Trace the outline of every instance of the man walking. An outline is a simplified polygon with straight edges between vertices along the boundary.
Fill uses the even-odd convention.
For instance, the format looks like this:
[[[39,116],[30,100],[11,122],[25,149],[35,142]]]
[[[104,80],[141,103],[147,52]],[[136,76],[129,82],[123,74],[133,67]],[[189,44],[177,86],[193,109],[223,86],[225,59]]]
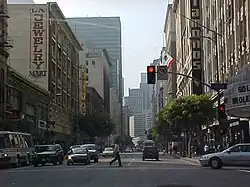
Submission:
[[[116,161],[118,160],[119,167],[122,167],[121,160],[119,152],[119,147],[118,143],[115,143],[114,150],[115,157],[109,162],[110,166]]]

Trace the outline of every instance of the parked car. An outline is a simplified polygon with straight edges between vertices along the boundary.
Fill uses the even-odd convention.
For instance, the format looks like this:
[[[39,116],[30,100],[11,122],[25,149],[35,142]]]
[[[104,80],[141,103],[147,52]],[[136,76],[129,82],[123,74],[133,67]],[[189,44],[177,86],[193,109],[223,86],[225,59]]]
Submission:
[[[214,153],[208,154],[201,156],[199,160],[202,167],[210,167],[214,169],[220,169],[224,166],[250,166],[250,143],[244,143],[242,144],[238,144],[231,147],[223,151]]]
[[[44,165],[43,166],[47,163],[52,163],[53,165],[57,165],[57,163],[62,164],[64,159],[64,153],[62,148],[59,144],[55,144],[53,145],[39,145],[35,146],[35,152],[33,155],[32,163],[35,167],[39,165],[40,164]]]
[[[68,151],[67,160],[67,165],[72,165],[76,163],[81,163],[90,164],[90,155],[87,149],[83,147],[79,147],[71,149]]]
[[[109,147],[105,148],[102,154],[103,157],[113,157],[114,155],[114,149],[112,147]]]
[[[94,161],[96,164],[99,160],[99,155],[97,154],[99,154],[97,150],[97,148],[95,144],[85,144],[80,147],[85,147],[88,151],[90,154],[90,159]]]

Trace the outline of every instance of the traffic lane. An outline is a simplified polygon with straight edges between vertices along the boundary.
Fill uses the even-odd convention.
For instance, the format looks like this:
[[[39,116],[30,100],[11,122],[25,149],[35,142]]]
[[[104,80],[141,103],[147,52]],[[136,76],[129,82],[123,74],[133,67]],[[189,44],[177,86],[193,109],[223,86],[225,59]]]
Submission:
[[[67,166],[33,168],[33,170],[10,170],[6,172],[1,171],[0,176],[1,186],[8,187],[24,187],[31,187],[35,186],[44,187],[52,187],[56,186],[65,187],[80,187],[84,186],[91,187],[95,187],[99,186],[104,187],[155,187],[158,185],[178,184],[187,185],[192,185],[196,187],[234,187],[239,185],[248,187],[250,174],[229,170],[218,170],[204,169],[192,166],[185,168],[177,164],[172,166],[172,167],[158,168],[153,167],[143,168],[143,166],[134,165],[128,166],[127,165],[121,168],[115,167],[110,167],[104,163],[87,166],[65,167]]]

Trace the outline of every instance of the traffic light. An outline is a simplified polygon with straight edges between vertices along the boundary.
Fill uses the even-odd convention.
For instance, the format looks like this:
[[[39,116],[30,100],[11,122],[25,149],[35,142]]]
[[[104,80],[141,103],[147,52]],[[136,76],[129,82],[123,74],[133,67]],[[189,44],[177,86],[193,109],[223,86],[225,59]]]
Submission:
[[[147,83],[150,84],[155,84],[156,82],[156,70],[155,66],[147,66]]]
[[[223,120],[227,119],[227,117],[225,109],[225,104],[220,104],[218,107],[219,120]]]

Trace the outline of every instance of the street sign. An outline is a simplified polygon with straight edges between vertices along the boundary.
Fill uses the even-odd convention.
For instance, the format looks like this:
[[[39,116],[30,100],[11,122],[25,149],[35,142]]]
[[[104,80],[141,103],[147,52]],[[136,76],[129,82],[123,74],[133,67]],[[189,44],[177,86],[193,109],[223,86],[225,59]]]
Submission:
[[[227,83],[211,83],[211,88],[217,91],[218,91],[222,89],[222,90],[227,89]]]
[[[168,70],[167,66],[157,66],[157,80],[168,80],[168,75],[167,70]]]

